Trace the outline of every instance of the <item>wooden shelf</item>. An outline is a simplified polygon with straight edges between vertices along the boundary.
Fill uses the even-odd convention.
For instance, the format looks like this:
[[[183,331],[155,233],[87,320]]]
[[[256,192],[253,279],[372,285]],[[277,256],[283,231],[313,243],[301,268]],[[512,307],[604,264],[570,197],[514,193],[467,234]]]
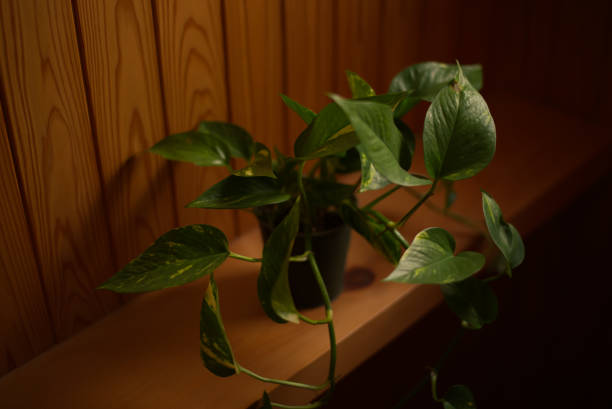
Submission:
[[[264,387],[277,399],[287,403],[298,403],[313,397],[310,392],[264,385],[244,375],[218,378],[208,373],[199,360],[198,328],[200,303],[207,281],[201,280],[188,286],[142,295],[99,322],[0,379],[0,408],[84,408],[93,409],[183,408],[245,408],[260,398]],[[480,188],[485,189],[497,199],[508,218],[524,235],[541,224],[600,177],[610,171],[608,160],[611,150],[610,138],[605,130],[522,100],[488,98],[498,129],[498,152],[491,166],[475,178],[457,184],[460,193],[454,209],[480,221]],[[229,259],[214,275],[219,285],[221,308],[227,331],[237,359],[242,365],[266,376],[313,382],[323,382],[327,370],[328,344],[326,328],[292,324],[278,325],[267,319],[259,305],[256,294],[257,265]],[[373,252],[360,237],[353,235],[348,267],[361,266],[375,271],[375,278],[369,285],[348,289],[333,303],[338,340],[338,375],[347,374],[439,303],[442,299],[437,286],[410,286],[379,281],[391,271],[391,266]],[[404,229],[408,239],[422,228],[435,225],[448,228],[456,236],[458,248],[465,248],[478,237],[475,233],[425,208]],[[231,243],[232,250],[247,255],[260,255],[261,243],[258,232],[252,231]],[[403,192],[399,197],[383,202],[382,211],[397,217],[416,200]],[[306,312],[311,317],[322,317],[322,308]]]

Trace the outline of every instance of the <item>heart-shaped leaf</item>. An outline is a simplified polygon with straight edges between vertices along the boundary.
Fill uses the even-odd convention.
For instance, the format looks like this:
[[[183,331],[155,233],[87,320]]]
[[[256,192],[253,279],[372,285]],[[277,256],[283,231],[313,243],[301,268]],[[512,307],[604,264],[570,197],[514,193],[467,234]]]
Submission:
[[[171,230],[157,239],[154,244],[133,260],[111,278],[97,288],[111,290],[116,292],[125,293],[152,291],[186,284],[214,271],[228,257],[228,242],[223,232],[213,226],[196,224]]]
[[[341,205],[340,212],[341,216],[345,223],[355,230],[359,234],[363,237],[390,262],[395,266],[398,262],[404,249],[400,241],[395,237],[395,233],[390,229],[386,228],[387,219],[381,214],[376,212],[379,218],[373,217],[366,212],[358,208],[348,201]]]
[[[393,183],[404,186],[416,186],[432,184],[427,178],[409,173],[400,166],[397,156],[401,147],[402,135],[395,125],[392,110],[389,106],[368,100],[349,100],[333,94],[332,99],[342,108],[348,117],[360,141],[359,148],[372,163],[377,171],[384,177]]]
[[[443,398],[443,405],[444,409],[475,409],[476,407],[475,401],[472,392],[464,385],[453,385],[446,393]]]
[[[224,143],[227,147],[232,157],[243,158],[248,160],[252,157],[254,150],[254,143],[252,138],[248,132],[239,126],[230,123],[214,121],[203,121],[198,125],[197,132],[215,137]]]
[[[231,175],[212,186],[195,200],[187,205],[187,207],[198,208],[235,209],[256,207],[271,204],[280,203],[289,200],[290,194],[284,192],[280,183],[275,179],[263,176],[245,177]]]
[[[268,316],[273,320],[280,323],[284,323],[288,321],[299,323],[298,313],[293,301],[289,285],[288,271],[289,261],[299,227],[300,209],[300,201],[298,197],[289,213],[273,231],[264,245],[261,269],[258,279],[258,294],[261,305]]]
[[[487,105],[482,97],[459,70],[458,75],[453,83],[442,88],[436,96],[426,114],[423,135],[424,152],[426,168],[431,177],[437,179],[458,180],[471,177],[487,166],[492,159],[495,152],[496,142],[496,135],[495,126]]]
[[[258,142],[255,144],[255,154],[252,161],[245,167],[233,173],[238,176],[248,177],[261,176],[265,176],[273,178],[276,178],[272,168],[271,154],[268,148],[264,145]]]
[[[362,98],[374,96],[375,92],[371,86],[363,79],[357,74],[349,70],[345,71],[347,79],[353,98]]]
[[[403,101],[395,112],[396,117],[401,117],[413,107],[421,100],[432,101],[440,90],[445,86],[449,84],[457,74],[457,66],[453,64],[447,64],[436,62],[425,62],[409,66],[392,79],[388,92],[398,92],[407,91],[411,94]],[[476,90],[482,89],[482,69],[481,65],[463,65],[462,68],[465,76]]]
[[[452,236],[444,229],[433,227],[424,230],[418,233],[409,247],[402,256],[396,268],[385,280],[406,283],[441,284],[449,283],[466,279],[481,269],[485,262],[485,257],[481,254],[475,252],[467,251],[454,255],[455,242]]]
[[[199,166],[227,166],[230,160],[231,154],[228,147],[218,138],[196,131],[191,131],[183,133],[170,135],[165,138],[150,148],[151,152],[158,154],[166,159],[189,162]]]
[[[299,115],[306,124],[310,124],[314,119],[316,117],[316,113],[308,108],[303,106],[297,102],[285,95],[281,93],[281,97],[284,103],[292,110]]]
[[[218,290],[212,274],[211,273],[209,285],[202,303],[200,318],[200,354],[204,364],[212,373],[218,376],[223,377],[231,376],[239,371],[221,319],[218,295]]]
[[[335,103],[330,103],[320,111],[316,118],[310,124],[307,129],[303,131],[297,139],[294,145],[295,156],[305,159],[311,159],[326,156],[343,152],[354,146],[356,146],[359,142],[348,119],[341,108]],[[405,97],[405,93],[397,94],[385,94],[362,99],[366,101],[372,101],[387,105],[394,109],[401,101]]]
[[[465,324],[468,328],[479,329],[486,324],[494,322],[498,314],[498,304],[496,295],[487,283],[472,277],[470,277],[465,280],[440,286],[442,292],[447,303],[451,309]]]
[[[500,208],[493,198],[485,192],[482,192],[482,199],[484,218],[491,237],[493,241],[500,250],[506,260],[511,268],[515,268],[521,264],[524,259],[525,253],[524,244],[520,235],[513,225],[505,222]]]

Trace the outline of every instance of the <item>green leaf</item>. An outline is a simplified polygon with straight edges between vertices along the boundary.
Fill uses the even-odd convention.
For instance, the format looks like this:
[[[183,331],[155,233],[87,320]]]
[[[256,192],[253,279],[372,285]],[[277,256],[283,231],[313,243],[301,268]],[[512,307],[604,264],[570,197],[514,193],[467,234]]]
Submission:
[[[291,196],[283,191],[282,187],[276,179],[262,176],[244,177],[231,175],[212,186],[195,200],[185,207],[196,208],[237,209],[244,208],[248,208],[270,204],[280,203],[289,200]]]
[[[289,213],[273,231],[264,245],[261,269],[258,279],[258,295],[262,306],[267,315],[273,320],[280,323],[284,323],[288,321],[299,323],[299,318],[297,310],[294,304],[289,285],[288,271],[289,261],[299,227],[300,209],[300,201],[298,197]]]
[[[452,84],[442,88],[433,101],[426,114],[423,135],[423,140],[426,168],[431,177],[438,179],[457,180],[468,178],[476,174],[485,167],[492,159],[495,152],[496,140],[496,133],[494,123],[486,103],[482,97],[466,79],[460,71],[457,78]]]
[[[413,65],[408,67],[394,77],[391,82],[388,92],[398,92],[407,91],[411,94],[401,104],[395,112],[396,117],[401,117],[413,107],[421,100],[432,101],[440,90],[451,82],[457,74],[457,65],[453,64],[447,64],[436,62],[426,62]],[[482,66],[478,65],[465,65],[461,67],[466,77],[475,89],[480,90],[482,87]]]
[[[150,151],[170,160],[184,161],[193,163],[199,166],[228,166],[231,155],[229,149],[222,141],[215,137],[195,131],[182,133],[168,136],[150,148]]]
[[[304,178],[304,186],[311,206],[315,207],[324,208],[334,205],[340,205],[345,200],[353,196],[353,186],[325,180],[318,179]]]
[[[467,386],[463,385],[453,385],[446,393],[443,398],[443,405],[444,409],[475,409],[476,407],[475,401],[472,393]]]
[[[197,131],[204,134],[217,138],[227,146],[232,157],[240,157],[248,160],[252,157],[254,150],[254,143],[249,133],[239,126],[229,123],[213,121],[202,121],[198,126]]]
[[[402,137],[400,132],[394,124],[393,112],[389,106],[367,100],[352,100],[344,99],[336,95],[332,95],[332,99],[341,107],[349,118],[359,138],[359,149],[373,164],[377,172],[393,183],[404,186],[416,186],[432,184],[427,178],[409,173],[400,166],[398,159]]]
[[[292,110],[296,113],[303,119],[306,124],[310,124],[314,119],[316,117],[316,113],[308,108],[303,106],[297,102],[285,95],[281,93],[281,97],[284,103]]]
[[[368,97],[375,96],[375,92],[371,86],[363,79],[357,74],[349,70],[345,71],[347,79],[353,98],[363,98]]]
[[[196,224],[171,230],[157,239],[154,244],[129,263],[120,271],[98,288],[124,293],[152,291],[186,284],[214,271],[228,257],[228,242],[223,232],[213,226]]]
[[[211,273],[209,285],[202,303],[200,318],[200,354],[204,364],[213,374],[222,377],[230,376],[239,372],[238,367],[236,362],[223,325],[220,313],[218,294],[218,290],[212,274]]]
[[[453,312],[465,323],[468,328],[479,329],[486,324],[492,323],[496,320],[498,313],[498,303],[496,295],[487,283],[472,277],[456,283],[446,284],[440,286],[442,292],[447,303]]]
[[[381,214],[372,210],[379,218],[374,217],[350,203],[346,202],[341,205],[340,212],[341,216],[345,223],[353,229],[365,239],[390,262],[395,266],[400,259],[404,248],[391,229],[387,230],[386,225],[387,219]]]
[[[252,161],[246,167],[232,173],[237,176],[249,177],[260,176],[265,176],[273,178],[276,178],[272,168],[271,154],[268,148],[264,145],[258,142],[255,144],[255,154]]]
[[[307,159],[311,159],[331,155],[345,151],[359,143],[358,138],[354,135],[354,131],[342,109],[335,103],[331,103],[322,109],[306,130],[301,133],[294,144],[294,152],[296,157]],[[404,92],[397,94],[388,94],[380,95],[363,99],[363,100],[378,102],[389,106],[394,109],[406,95]]]
[[[264,391],[262,401],[262,405],[261,409],[272,409],[272,407],[270,399],[266,391]]]
[[[466,251],[454,256],[455,242],[452,236],[444,229],[432,227],[418,233],[409,247],[402,256],[397,267],[385,280],[406,283],[443,284],[459,281],[471,276],[482,268],[485,262],[485,257],[477,252]]]
[[[444,209],[445,211],[449,210],[452,205],[455,201],[457,197],[457,193],[454,189],[454,181],[443,180],[443,183],[445,191]]]
[[[482,201],[484,217],[488,230],[493,241],[500,250],[511,268],[515,268],[521,264],[524,259],[525,253],[524,243],[519,233],[513,225],[505,222],[500,208],[493,198],[485,192],[482,192]]]
[[[395,124],[400,132],[401,136],[400,140],[388,143],[389,146],[394,146],[395,150],[391,149],[403,170],[407,170],[410,168],[415,148],[415,138],[410,128],[400,119],[395,119]],[[361,192],[380,189],[386,186],[391,182],[378,172],[363,150],[360,150],[360,154],[362,175],[360,190]],[[383,136],[388,140],[398,135],[394,133],[390,133]]]

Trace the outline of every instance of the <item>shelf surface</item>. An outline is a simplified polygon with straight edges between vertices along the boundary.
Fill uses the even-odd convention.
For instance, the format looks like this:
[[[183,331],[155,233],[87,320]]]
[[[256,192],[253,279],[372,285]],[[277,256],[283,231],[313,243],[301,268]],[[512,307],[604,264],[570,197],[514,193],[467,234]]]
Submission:
[[[186,286],[142,295],[97,323],[0,379],[0,409],[32,408],[146,409],[165,408],[198,409],[246,408],[261,397],[264,387],[275,399],[288,403],[299,403],[314,397],[311,392],[262,384],[242,374],[226,378],[218,378],[207,372],[199,360],[199,308],[208,281],[204,279]],[[487,190],[500,204],[506,216],[524,235],[548,219],[600,177],[609,173],[610,131],[522,100],[492,98],[490,104],[498,131],[498,150],[492,164],[476,177],[457,184],[458,198],[453,210],[481,221],[480,189]],[[266,318],[256,296],[257,265],[231,259],[214,273],[219,287],[221,311],[236,358],[240,364],[265,376],[317,383],[324,381],[328,362],[328,340],[326,327],[275,323]],[[437,286],[416,286],[380,282],[393,269],[359,237],[353,234],[347,269],[363,267],[375,273],[372,281],[366,276],[350,276],[346,291],[333,303],[338,342],[338,376],[346,374],[370,357],[440,302],[441,296]],[[424,207],[402,230],[408,239],[423,228],[431,226],[445,227],[456,237],[458,250],[477,244],[479,234]],[[417,201],[409,193],[401,192],[381,204],[381,211],[397,219]],[[236,253],[259,256],[262,244],[258,232],[253,231],[233,241],[229,247]],[[304,312],[311,317],[322,318],[324,311],[320,308]],[[436,195],[433,202],[439,202],[443,195]],[[423,164],[417,162],[414,167],[422,170]]]

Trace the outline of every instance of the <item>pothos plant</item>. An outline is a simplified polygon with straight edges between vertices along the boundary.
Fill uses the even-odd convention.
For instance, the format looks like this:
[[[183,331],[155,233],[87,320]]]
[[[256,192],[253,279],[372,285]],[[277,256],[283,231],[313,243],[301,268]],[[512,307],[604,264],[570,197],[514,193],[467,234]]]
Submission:
[[[483,84],[480,65],[459,66],[428,62],[408,67],[393,79],[388,93],[376,96],[372,87],[355,73],[346,72],[353,98],[330,94],[331,101],[318,114],[283,95],[283,101],[305,121],[305,128],[295,140],[293,156],[285,156],[277,151],[274,160],[268,147],[254,140],[244,129],[229,123],[204,121],[193,131],[168,136],[150,149],[167,159],[191,162],[200,166],[226,166],[233,172],[186,206],[213,209],[254,209],[259,218],[267,218],[275,227],[264,245],[262,257],[256,258],[231,252],[226,235],[216,227],[199,224],[176,228],[159,237],[155,243],[98,288],[120,292],[144,292],[182,285],[208,275],[209,284],[203,299],[200,316],[200,352],[204,365],[216,375],[224,377],[244,373],[263,382],[321,391],[322,399],[303,405],[291,406],[273,402],[263,393],[263,407],[312,408],[322,406],[333,392],[335,383],[336,343],[332,306],[312,244],[313,231],[321,227],[321,214],[334,211],[393,265],[385,281],[439,285],[449,306],[460,318],[464,327],[476,329],[495,320],[497,313],[496,297],[487,282],[502,275],[481,279],[473,276],[485,265],[485,255],[471,251],[455,252],[455,241],[450,233],[437,226],[418,232],[410,243],[399,230],[443,183],[447,190],[447,207],[452,203],[452,183],[475,175],[487,166],[494,156],[496,141],[494,122],[485,101],[478,91]],[[218,293],[213,273],[228,257],[261,264],[258,280],[258,296],[264,311],[274,321],[327,326],[330,340],[330,360],[327,381],[319,386],[261,376],[239,364],[233,353],[222,322]],[[490,195],[482,192],[484,218],[491,238],[503,255],[506,276],[520,264],[524,256],[523,244],[517,229],[504,221],[500,208]],[[325,319],[315,321],[296,310],[289,287],[288,268],[290,262],[308,262],[319,288],[325,305]],[[427,176],[413,173],[410,169],[415,147],[415,136],[401,117],[421,101],[430,103],[425,118],[422,139]],[[400,189],[427,185],[427,190],[399,220],[390,220],[374,209],[377,204]],[[436,372],[432,376],[433,396],[447,408],[474,407],[472,393],[462,385],[453,386],[443,398],[436,397]],[[355,199],[356,191],[377,190],[390,187],[369,203],[360,206]],[[354,185],[339,184],[337,175],[361,171],[360,180]],[[304,234],[305,252],[292,256],[292,249],[299,230]],[[232,169],[232,157],[247,160],[245,168]],[[305,175],[305,164],[310,161],[314,162]]]

